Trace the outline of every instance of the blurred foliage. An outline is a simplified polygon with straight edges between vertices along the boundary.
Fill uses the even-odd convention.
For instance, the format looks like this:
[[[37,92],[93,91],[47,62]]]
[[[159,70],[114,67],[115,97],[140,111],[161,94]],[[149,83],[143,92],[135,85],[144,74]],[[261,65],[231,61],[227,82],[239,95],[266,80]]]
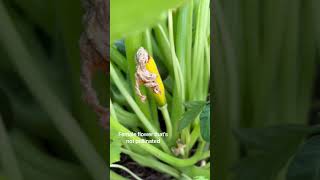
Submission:
[[[183,0],[168,0],[160,1],[138,0],[133,1],[129,0],[111,0],[110,3],[111,8],[111,12],[110,20],[112,25],[110,28],[110,34],[111,42],[127,36],[130,34],[138,33],[155,24],[159,22],[159,20],[163,20],[166,16],[166,12],[168,9],[177,7],[182,4]]]
[[[81,19],[83,14],[80,1],[74,0],[66,1],[60,0],[56,1],[50,0],[46,1],[36,0],[25,1],[21,0],[5,0],[0,2],[9,14],[14,29],[10,29],[4,10],[1,15],[2,29],[0,43],[0,105],[1,113],[18,160],[21,171],[25,179],[91,179],[82,159],[84,154],[76,151],[74,145],[93,145],[94,151],[99,152],[100,156],[107,160],[106,132],[101,127],[95,115],[82,100],[79,80],[80,74],[80,58],[78,41],[82,30]],[[108,95],[106,90],[108,86],[106,77],[99,74],[95,79],[95,85],[102,100],[107,103]],[[24,62],[28,63],[23,72],[18,65],[16,57],[22,57],[20,67]],[[72,132],[65,132],[62,127],[69,127],[82,131]],[[81,129],[70,120],[69,111],[78,122]],[[90,144],[81,141],[86,137],[81,135],[89,136]],[[48,90],[47,95],[44,93],[36,93],[42,90]],[[15,30],[19,36],[8,37],[7,35],[15,35]],[[27,73],[36,76],[32,79]],[[82,147],[84,152],[86,147]],[[53,108],[48,109],[49,105]],[[92,168],[101,169],[93,166]],[[38,99],[41,94],[42,98]]]
[[[266,1],[250,0],[219,0],[214,3],[215,38],[214,43],[214,88],[216,100],[214,111],[214,163],[215,178],[220,180],[241,179],[252,180],[261,179],[277,180],[292,179],[296,175],[291,171],[287,177],[287,167],[295,166],[300,162],[292,162],[291,160],[297,152],[299,148],[308,138],[312,133],[305,130],[310,121],[309,112],[313,101],[311,101],[315,84],[315,74],[319,60],[319,10],[320,5],[318,0],[270,0]],[[308,175],[306,179],[312,179],[317,177],[316,173]],[[303,173],[304,169],[295,169],[298,174]],[[293,124],[297,128],[292,128]]]
[[[288,168],[288,170],[287,179],[292,180],[297,180],[306,179],[315,180],[320,179],[320,169],[319,165],[320,159],[320,136],[318,135],[313,137],[306,141],[302,147],[301,147]]]

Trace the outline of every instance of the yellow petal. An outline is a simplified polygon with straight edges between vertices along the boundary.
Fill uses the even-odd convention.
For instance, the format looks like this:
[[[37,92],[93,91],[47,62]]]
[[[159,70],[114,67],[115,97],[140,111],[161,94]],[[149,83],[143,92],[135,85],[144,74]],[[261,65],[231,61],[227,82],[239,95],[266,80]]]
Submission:
[[[146,69],[150,72],[156,74],[156,82],[159,86],[160,93],[158,94],[154,92],[152,92],[153,95],[156,100],[158,106],[160,107],[164,106],[167,102],[166,103],[165,91],[163,83],[160,75],[157,68],[156,64],[154,60],[150,55],[147,63],[146,64]]]

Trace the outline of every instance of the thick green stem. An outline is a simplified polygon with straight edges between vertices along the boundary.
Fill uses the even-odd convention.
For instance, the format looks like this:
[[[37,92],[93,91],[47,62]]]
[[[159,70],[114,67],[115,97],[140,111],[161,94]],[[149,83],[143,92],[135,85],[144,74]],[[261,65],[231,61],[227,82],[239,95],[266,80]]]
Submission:
[[[133,152],[129,150],[125,149],[122,148],[121,151],[126,154],[130,156],[134,159],[137,160],[144,165],[160,171],[170,175],[176,178],[180,178],[180,174],[179,171],[172,167],[168,166],[168,165],[163,163],[159,161],[154,158],[150,158]]]
[[[200,127],[198,123],[194,128],[192,132],[191,132],[189,144],[188,142],[187,147],[187,151],[191,150],[192,146],[193,147],[200,135]]]

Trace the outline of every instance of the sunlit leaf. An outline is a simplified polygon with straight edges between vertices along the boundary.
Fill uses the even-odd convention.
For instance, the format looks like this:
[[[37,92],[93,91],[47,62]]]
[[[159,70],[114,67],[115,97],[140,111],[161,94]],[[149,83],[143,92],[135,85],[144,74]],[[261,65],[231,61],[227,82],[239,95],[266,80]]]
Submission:
[[[111,42],[118,39],[125,37],[129,34],[141,31],[152,25],[156,24],[159,20],[165,17],[165,13],[167,9],[175,8],[182,4],[183,0],[164,0],[160,1],[140,0],[134,0],[136,1],[128,0],[110,0],[110,22],[111,20],[110,29],[110,34]]]

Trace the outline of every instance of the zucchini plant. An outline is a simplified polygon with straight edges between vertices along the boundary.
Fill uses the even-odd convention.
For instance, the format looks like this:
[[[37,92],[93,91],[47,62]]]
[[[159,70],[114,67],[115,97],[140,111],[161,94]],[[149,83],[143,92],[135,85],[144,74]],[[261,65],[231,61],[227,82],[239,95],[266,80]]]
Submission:
[[[129,169],[119,162],[121,157],[125,155],[129,157],[141,166],[150,168],[168,175],[176,179],[210,179],[210,97],[209,92],[210,70],[210,0],[195,0],[183,1],[179,0],[163,2],[152,2],[141,0],[133,2],[124,0],[122,1],[111,1],[110,28],[110,76],[111,82],[110,89],[110,166],[113,170],[118,169],[128,172],[132,178],[141,179],[134,171],[134,169]],[[124,178],[112,171],[110,174],[112,179]]]

